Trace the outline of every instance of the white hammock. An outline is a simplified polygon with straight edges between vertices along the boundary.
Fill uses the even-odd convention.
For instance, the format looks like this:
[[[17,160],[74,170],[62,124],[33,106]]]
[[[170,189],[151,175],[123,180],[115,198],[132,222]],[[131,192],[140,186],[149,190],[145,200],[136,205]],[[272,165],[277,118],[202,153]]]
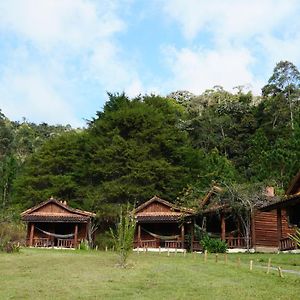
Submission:
[[[58,238],[66,239],[74,237],[74,234],[67,234],[63,235],[61,234],[57,234],[45,231],[37,227],[36,227],[38,230],[45,234],[49,236],[52,236]]]
[[[172,240],[176,239],[180,237],[180,235],[173,235],[169,236],[159,235],[151,232],[141,227],[142,230],[154,237],[162,240]]]

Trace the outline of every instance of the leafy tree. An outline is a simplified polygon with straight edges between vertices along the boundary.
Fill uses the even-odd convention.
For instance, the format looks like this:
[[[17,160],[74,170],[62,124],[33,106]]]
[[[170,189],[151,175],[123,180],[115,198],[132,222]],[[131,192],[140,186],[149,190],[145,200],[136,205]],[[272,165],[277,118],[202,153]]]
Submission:
[[[270,96],[277,99],[278,101],[282,100],[288,104],[290,116],[290,120],[291,128],[294,129],[294,112],[295,106],[299,109],[300,84],[300,73],[296,66],[292,63],[288,61],[280,61],[275,67],[272,75],[268,81],[268,84],[262,88],[262,92],[265,97]]]

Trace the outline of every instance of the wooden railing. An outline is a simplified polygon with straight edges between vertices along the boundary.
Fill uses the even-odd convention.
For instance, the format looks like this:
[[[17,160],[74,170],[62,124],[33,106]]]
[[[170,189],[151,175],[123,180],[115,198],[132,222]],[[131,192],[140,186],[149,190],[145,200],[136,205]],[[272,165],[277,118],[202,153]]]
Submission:
[[[228,248],[246,248],[247,246],[246,238],[244,237],[226,237],[225,240],[227,244]],[[251,247],[251,239],[249,239],[249,247]]]
[[[58,239],[57,242],[58,240],[57,246],[61,248],[74,248],[74,239]]]
[[[283,251],[288,250],[292,250],[297,248],[295,243],[294,242],[294,241],[289,238],[284,238],[280,239],[280,249],[278,250]]]
[[[182,248],[182,242],[180,241],[165,241],[165,248]]]
[[[202,251],[203,249],[204,248],[200,245],[200,241],[193,241],[193,248],[192,246],[194,252],[195,251]]]
[[[52,244],[49,238],[34,238],[32,242],[32,246],[37,247],[48,247],[52,246]],[[27,242],[28,246],[29,244],[29,239]]]
[[[138,247],[141,248],[157,248],[159,246],[157,240],[153,239],[155,240],[141,240],[139,243]]]

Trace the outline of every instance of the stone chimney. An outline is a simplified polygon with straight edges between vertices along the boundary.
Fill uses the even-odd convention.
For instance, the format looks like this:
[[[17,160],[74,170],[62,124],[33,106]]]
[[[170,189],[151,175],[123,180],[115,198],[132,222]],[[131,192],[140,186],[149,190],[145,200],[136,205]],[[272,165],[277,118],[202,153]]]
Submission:
[[[275,191],[274,187],[270,186],[267,186],[266,189],[265,194],[267,197],[271,197],[270,198],[275,196]]]

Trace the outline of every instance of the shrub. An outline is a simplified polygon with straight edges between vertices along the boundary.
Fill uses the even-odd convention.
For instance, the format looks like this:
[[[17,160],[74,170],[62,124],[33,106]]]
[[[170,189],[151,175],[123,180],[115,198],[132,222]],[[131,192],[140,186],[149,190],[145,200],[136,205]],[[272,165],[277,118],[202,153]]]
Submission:
[[[111,230],[111,234],[113,239],[115,248],[118,253],[119,257],[119,265],[124,268],[126,267],[126,262],[129,255],[132,250],[133,246],[134,235],[135,229],[135,224],[136,226],[135,220],[130,214],[129,205],[127,205],[127,209],[125,213],[123,214],[121,209],[119,222],[117,225],[116,231]]]
[[[110,249],[114,246],[114,242],[110,231],[105,231],[105,232],[97,234],[94,243],[97,247],[98,245],[98,249],[104,250],[107,246],[109,250]]]
[[[24,226],[20,224],[11,223],[5,222],[7,223],[1,223],[0,226],[0,251],[4,251],[8,253],[14,252],[18,252],[20,248],[21,245],[25,245],[25,230]]]
[[[206,250],[211,253],[225,253],[227,249],[227,245],[226,242],[216,238],[212,238],[207,235],[205,235],[200,242],[200,243],[205,251]]]
[[[80,250],[88,250],[90,249],[89,244],[90,243],[86,240],[82,240],[79,245],[78,248]]]

